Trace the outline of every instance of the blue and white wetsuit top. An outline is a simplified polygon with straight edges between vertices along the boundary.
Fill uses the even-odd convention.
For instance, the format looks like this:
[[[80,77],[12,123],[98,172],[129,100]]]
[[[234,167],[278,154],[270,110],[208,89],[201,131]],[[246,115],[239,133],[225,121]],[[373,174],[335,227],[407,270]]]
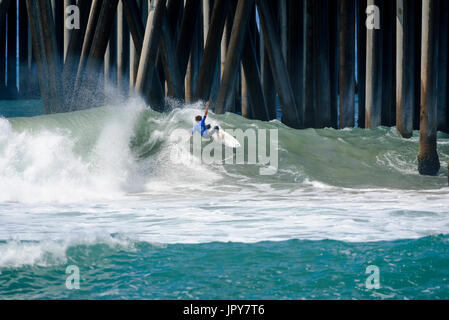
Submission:
[[[196,133],[194,132],[198,132],[202,135],[201,136],[206,138],[209,137],[209,133],[206,126],[205,121],[206,121],[206,117],[203,117],[202,121],[197,122],[193,129],[192,134]]]

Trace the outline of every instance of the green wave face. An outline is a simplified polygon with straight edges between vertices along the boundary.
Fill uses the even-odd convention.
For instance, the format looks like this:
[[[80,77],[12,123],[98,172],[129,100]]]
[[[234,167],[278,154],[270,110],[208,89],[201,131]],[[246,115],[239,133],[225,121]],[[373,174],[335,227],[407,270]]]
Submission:
[[[439,135],[438,149],[442,168],[438,177],[422,177],[417,172],[417,156],[419,144],[418,132],[409,140],[401,138],[396,129],[383,127],[374,130],[352,129],[339,130],[329,129],[317,129],[295,130],[287,127],[277,121],[265,122],[249,120],[234,114],[217,115],[211,114],[208,121],[219,124],[225,129],[233,129],[278,130],[279,142],[278,152],[279,162],[277,174],[270,176],[261,176],[258,165],[217,164],[196,168],[199,176],[206,171],[220,180],[220,184],[245,188],[255,185],[268,185],[272,188],[292,190],[304,185],[316,184],[357,189],[385,188],[411,190],[443,188],[447,186],[447,163],[449,159],[449,137],[443,134]],[[29,118],[17,118],[8,120],[15,134],[25,134],[37,137],[45,133],[63,137],[73,146],[65,152],[72,151],[74,158],[79,158],[93,172],[101,171],[103,166],[112,166],[111,170],[121,170],[116,175],[129,185],[128,178],[121,175],[125,171],[141,178],[151,180],[154,175],[162,179],[165,173],[170,177],[173,170],[181,172],[190,170],[188,166],[170,163],[169,150],[173,145],[169,138],[176,129],[191,130],[194,116],[200,113],[200,104],[190,105],[175,109],[166,115],[145,108],[138,100],[126,106],[111,106],[70,113]],[[144,191],[139,186],[134,191]],[[2,142],[4,149],[9,142]]]

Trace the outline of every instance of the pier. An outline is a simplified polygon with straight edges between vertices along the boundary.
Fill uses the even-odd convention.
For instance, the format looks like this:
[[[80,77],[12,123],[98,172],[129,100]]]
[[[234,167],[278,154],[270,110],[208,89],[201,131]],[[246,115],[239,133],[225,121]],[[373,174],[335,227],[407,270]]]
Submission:
[[[330,127],[337,129],[356,127],[371,129],[380,126],[396,127],[403,138],[410,138],[415,130],[420,130],[420,148],[418,158],[418,172],[424,175],[437,175],[440,167],[437,150],[437,131],[449,133],[449,50],[449,0],[439,0],[77,0],[0,0],[0,100],[41,99],[46,114],[74,111],[106,104],[110,88],[125,98],[135,94],[140,96],[154,109],[161,112],[167,111],[169,98],[189,103],[210,100],[214,113],[234,112],[250,119],[268,121],[278,118],[287,126],[297,129]]]

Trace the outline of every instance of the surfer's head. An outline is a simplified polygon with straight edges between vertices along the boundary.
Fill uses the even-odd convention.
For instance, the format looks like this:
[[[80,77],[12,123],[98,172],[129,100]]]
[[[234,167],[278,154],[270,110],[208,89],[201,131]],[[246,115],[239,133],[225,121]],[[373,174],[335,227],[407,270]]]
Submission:
[[[199,115],[195,117],[195,121],[198,122],[202,121],[202,117]]]

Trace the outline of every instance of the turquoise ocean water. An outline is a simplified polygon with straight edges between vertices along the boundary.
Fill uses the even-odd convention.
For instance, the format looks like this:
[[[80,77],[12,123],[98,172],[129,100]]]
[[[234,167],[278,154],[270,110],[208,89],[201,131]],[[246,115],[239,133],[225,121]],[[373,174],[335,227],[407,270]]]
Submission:
[[[0,299],[449,299],[449,202],[447,182],[447,163],[449,159],[449,136],[440,133],[438,148],[442,167],[438,177],[421,177],[417,173],[418,132],[409,140],[402,139],[394,128],[332,130],[293,130],[276,121],[268,123],[246,120],[237,115],[211,115],[210,120],[226,128],[278,129],[278,171],[272,176],[259,175],[260,165],[204,164],[188,160],[175,163],[170,155],[179,146],[168,138],[177,129],[189,130],[201,105],[189,105],[164,115],[145,108],[138,99],[124,104],[59,115],[18,118],[0,118]],[[78,267],[80,276],[80,290],[69,290],[66,286],[68,266]],[[380,289],[367,287],[367,267],[378,267]]]
[[[348,243],[328,240],[318,241],[303,241],[295,240],[276,242],[262,242],[253,244],[235,243],[211,243],[190,245],[178,244],[163,246],[140,242],[130,242],[125,247],[102,244],[73,246],[66,249],[66,261],[60,264],[45,266],[25,266],[3,270],[0,282],[0,296],[9,299],[219,299],[449,299],[449,277],[447,267],[449,263],[448,236],[430,236],[421,239],[368,243]],[[71,291],[65,288],[67,264],[79,266],[81,276],[80,289]],[[365,282],[368,276],[365,272],[366,266],[376,264],[380,270],[380,290],[367,289]]]

